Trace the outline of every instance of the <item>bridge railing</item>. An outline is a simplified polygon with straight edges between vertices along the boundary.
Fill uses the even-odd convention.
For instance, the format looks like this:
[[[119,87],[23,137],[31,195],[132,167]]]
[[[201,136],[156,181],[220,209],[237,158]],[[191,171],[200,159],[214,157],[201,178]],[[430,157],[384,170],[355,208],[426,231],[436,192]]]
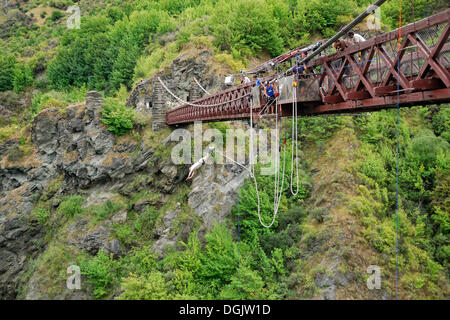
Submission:
[[[166,114],[166,123],[169,124],[184,123],[188,122],[209,120],[245,117],[249,114],[252,103],[252,92],[255,86],[254,82],[250,83],[242,84],[212,95],[208,95],[198,100],[183,106],[170,110]],[[256,112],[260,109],[260,105],[253,105],[254,112]],[[272,80],[275,76],[270,76],[261,80],[268,81]]]
[[[450,9],[446,11],[401,28],[401,41],[399,41],[399,29],[354,45],[341,52],[319,58],[310,62],[308,66],[310,70],[316,70],[308,77],[319,77],[320,94],[324,103],[335,104],[353,100],[359,100],[397,94],[397,79],[399,79],[400,93],[407,94],[417,90],[424,91],[450,87],[449,69],[450,65],[450,45],[449,41],[450,27]],[[397,73],[398,63],[400,63],[400,71]]]
[[[399,93],[401,96],[401,103],[413,105],[425,97],[432,101],[444,101],[450,99],[450,45],[449,41],[450,29],[450,9],[401,28],[401,41],[399,41],[399,30],[395,30],[349,47],[345,50],[331,55],[318,57],[308,63],[308,69],[312,72],[303,77],[313,85],[318,98],[299,105],[299,114],[314,114],[336,112],[348,112],[355,108],[366,109],[394,104],[394,99],[388,98]],[[166,123],[170,125],[195,121],[236,119],[248,117],[252,100],[252,90],[255,84],[251,83],[234,87],[166,112]],[[259,112],[266,102],[262,96],[257,106],[253,100],[254,113]],[[263,80],[272,80],[275,76]],[[296,99],[301,102],[301,95]],[[396,71],[399,62],[400,70]]]

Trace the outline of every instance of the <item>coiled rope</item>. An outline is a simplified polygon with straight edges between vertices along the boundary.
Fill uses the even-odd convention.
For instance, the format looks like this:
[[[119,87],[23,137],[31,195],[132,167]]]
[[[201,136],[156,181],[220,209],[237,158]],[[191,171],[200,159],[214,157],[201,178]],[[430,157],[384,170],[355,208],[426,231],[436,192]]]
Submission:
[[[253,127],[253,100],[252,98],[250,109],[250,146],[250,163],[249,168],[239,163],[233,159],[218,151],[214,151],[221,155],[225,158],[236,164],[244,169],[249,172],[251,177],[253,180],[257,197],[257,202],[258,218],[261,225],[265,228],[271,228],[276,220],[280,203],[284,184],[285,163],[286,145],[284,151],[284,156],[283,175],[281,187],[279,187],[279,156],[275,162],[275,170],[276,176],[275,181],[276,181],[274,193],[274,211],[271,223],[267,226],[262,220],[260,206],[260,199],[259,190],[257,182],[252,163],[253,151],[253,133],[252,135]],[[277,103],[276,121],[277,139],[276,150],[279,151],[278,140],[278,105]],[[276,102],[279,100],[276,98]]]

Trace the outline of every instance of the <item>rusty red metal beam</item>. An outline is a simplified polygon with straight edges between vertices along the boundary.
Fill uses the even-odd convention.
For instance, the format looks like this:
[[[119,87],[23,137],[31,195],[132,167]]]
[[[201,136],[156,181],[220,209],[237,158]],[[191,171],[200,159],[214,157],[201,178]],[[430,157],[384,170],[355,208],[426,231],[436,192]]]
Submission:
[[[395,30],[349,47],[345,51],[318,58],[307,63],[309,71],[320,68],[319,72],[309,74],[304,77],[311,83],[318,81],[317,101],[298,104],[298,114],[302,116],[367,111],[375,111],[396,106],[398,101],[402,107],[450,102],[450,62],[446,56],[450,51],[450,46],[447,42],[450,34],[450,9],[412,24],[402,27],[402,42],[400,47],[391,44],[394,40],[398,41],[399,33]],[[193,102],[197,106],[185,105],[167,112],[166,121],[169,125],[189,123],[196,121],[216,121],[249,118],[253,83],[240,85]],[[287,97],[280,101],[282,116],[290,115],[292,108],[292,99]],[[441,33],[429,39],[422,39],[422,36],[434,31],[439,24]],[[256,119],[266,100],[261,97],[261,104],[254,107],[253,114]],[[368,61],[359,62],[364,56]],[[397,90],[397,80],[400,85],[400,91]],[[263,80],[273,80],[273,76]],[[265,116],[274,116],[266,112]],[[374,80],[374,72],[378,76]]]

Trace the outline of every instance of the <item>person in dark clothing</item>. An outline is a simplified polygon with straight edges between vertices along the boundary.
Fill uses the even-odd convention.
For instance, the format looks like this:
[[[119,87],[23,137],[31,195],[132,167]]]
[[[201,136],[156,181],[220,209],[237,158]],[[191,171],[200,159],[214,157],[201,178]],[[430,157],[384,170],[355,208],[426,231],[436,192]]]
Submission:
[[[293,76],[294,75],[296,78],[297,79],[301,76],[303,76],[305,72],[308,72],[305,64],[300,64],[299,61],[300,63],[299,59],[298,58],[295,65],[292,69]],[[301,54],[301,58],[300,60],[304,60],[305,59],[307,55],[306,52],[302,52]]]

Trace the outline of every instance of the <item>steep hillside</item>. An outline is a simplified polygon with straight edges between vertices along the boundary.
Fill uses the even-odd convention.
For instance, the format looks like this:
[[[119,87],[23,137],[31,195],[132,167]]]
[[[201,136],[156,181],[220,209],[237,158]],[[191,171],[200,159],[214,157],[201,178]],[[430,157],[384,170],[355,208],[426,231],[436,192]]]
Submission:
[[[225,88],[224,76],[250,68],[289,49],[331,36],[366,7],[370,0],[253,0],[186,0],[82,1],[10,0],[0,6],[0,299],[395,299],[397,256],[399,268],[399,298],[404,299],[449,299],[450,268],[449,216],[450,138],[450,105],[419,107],[400,110],[399,137],[399,187],[397,191],[397,113],[394,109],[361,116],[302,118],[299,123],[300,184],[298,194],[292,196],[289,186],[291,175],[291,118],[282,121],[286,150],[285,182],[277,219],[271,229],[262,228],[257,215],[256,189],[246,170],[233,164],[216,164],[217,154],[187,182],[189,164],[175,165],[170,158],[175,143],[168,138],[176,127],[152,130],[155,84],[159,76],[175,94],[188,102],[203,94],[194,77],[211,93]],[[448,7],[447,1],[417,0],[403,4],[403,23],[412,22]],[[270,222],[274,208],[275,177],[257,174],[263,222]],[[398,2],[389,0],[382,9],[382,28],[386,31],[398,25]],[[225,136],[227,129],[249,129],[248,121],[205,123],[203,129],[216,129]],[[81,290],[69,290],[66,285],[68,267],[75,265],[81,269]],[[81,29],[67,29],[68,7],[77,4],[81,10]],[[378,266],[381,271],[381,290],[367,288],[369,266]],[[267,132],[275,126],[273,119],[259,119],[254,126]],[[396,256],[397,223],[397,192],[399,196],[399,248]],[[179,103],[164,92],[167,109]],[[356,29],[366,35],[371,35],[362,22]],[[194,133],[193,125],[180,127]],[[265,165],[257,163],[256,172]]]

